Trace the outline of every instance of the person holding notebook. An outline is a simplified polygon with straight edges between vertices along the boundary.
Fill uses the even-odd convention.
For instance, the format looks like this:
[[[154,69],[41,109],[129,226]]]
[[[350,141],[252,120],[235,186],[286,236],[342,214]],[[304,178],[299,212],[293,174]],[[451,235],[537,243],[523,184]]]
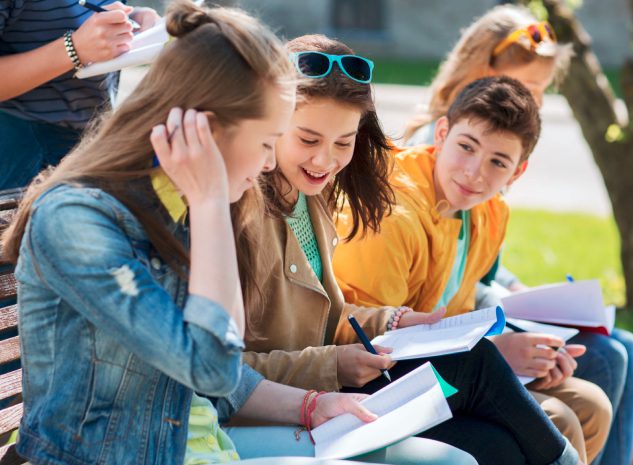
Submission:
[[[389,368],[392,378],[398,378],[421,364],[424,360],[393,364],[382,347],[383,355],[371,355],[358,342],[346,316],[353,314],[370,338],[392,328],[437,321],[443,314],[427,315],[392,307],[362,308],[346,303],[333,275],[331,259],[334,248],[341,245],[330,216],[340,201],[350,202],[353,217],[352,236],[364,229],[378,230],[391,208],[395,197],[388,178],[391,167],[390,145],[381,130],[373,103],[370,85],[373,63],[356,55],[345,45],[319,35],[296,38],[287,45],[302,77],[298,87],[298,104],[289,129],[276,144],[278,168],[262,176],[261,186],[269,212],[265,218],[252,220],[260,229],[236,236],[247,312],[247,325],[245,361],[270,380],[303,388],[373,392],[387,383],[379,370]],[[441,376],[460,391],[447,400],[456,417],[420,435],[449,443],[472,454],[480,464],[577,463],[576,452],[558,432],[518,381],[493,345],[484,339],[471,352],[436,358],[433,362]],[[438,456],[438,447],[426,451],[438,463],[456,463],[448,455]],[[240,217],[239,203],[234,209],[234,216]],[[529,118],[539,121],[536,113],[529,113]],[[533,101],[521,99],[530,109]],[[489,442],[496,445],[494,452],[487,446]]]
[[[572,51],[570,44],[559,43],[550,24],[537,20],[527,8],[505,3],[493,8],[475,20],[465,29],[456,45],[447,55],[430,86],[429,106],[410,120],[405,133],[406,145],[433,144],[435,121],[446,113],[458,92],[466,85],[475,79],[486,76],[506,75],[518,79],[527,87],[541,106],[546,89],[561,78],[567,70]],[[611,465],[629,464],[633,458],[633,334],[617,328],[610,337],[583,332],[569,340],[569,344],[583,345],[587,348],[586,353],[566,366],[574,367],[573,376],[593,383],[602,389],[612,404],[613,416],[611,427],[607,428],[597,419],[591,402],[583,402],[592,391],[580,393],[579,386],[560,385],[572,374],[572,370],[562,371],[556,367],[529,387],[560,429],[581,449],[580,442],[585,442],[588,458],[596,464]],[[501,265],[499,257],[489,271],[477,285],[476,309],[500,305],[500,298],[490,285],[493,280],[512,292],[526,288],[518,278]],[[511,350],[522,345],[517,340],[534,346],[536,342],[531,335],[510,335],[504,336],[506,359],[519,375],[531,362],[531,353]],[[576,421],[573,416],[578,418],[582,431],[577,432],[563,425],[562,420],[568,425]],[[603,437],[608,431],[606,446]]]
[[[119,73],[111,73],[84,80],[75,79],[74,73],[88,63],[106,61],[128,50],[132,39],[132,26],[127,19],[132,18],[142,27],[137,32],[151,27],[159,17],[153,9],[145,7],[131,7],[117,1],[98,2],[107,11],[96,13],[71,0],[26,1],[0,0],[0,75],[4,76],[0,92],[0,190],[25,186],[44,167],[57,165],[79,140],[82,131],[97,112],[110,106],[117,92]]]

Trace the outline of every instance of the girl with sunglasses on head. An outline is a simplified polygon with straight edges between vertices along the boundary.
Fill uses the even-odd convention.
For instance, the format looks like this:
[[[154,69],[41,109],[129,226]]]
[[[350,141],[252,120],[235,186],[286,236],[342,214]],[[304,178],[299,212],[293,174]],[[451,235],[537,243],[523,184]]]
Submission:
[[[241,263],[254,258],[259,267],[240,267],[247,312],[247,327],[245,361],[270,380],[306,389],[374,392],[384,385],[380,370],[390,368],[392,376],[399,377],[420,365],[423,361],[392,363],[386,353],[390,349],[378,348],[383,355],[372,355],[361,346],[347,320],[348,315],[353,314],[370,337],[384,332],[398,311],[394,307],[362,308],[346,304],[332,270],[332,253],[338,242],[331,216],[341,202],[349,202],[354,220],[353,235],[365,228],[378,229],[382,218],[389,213],[394,196],[388,182],[391,165],[390,146],[380,127],[374,106],[371,87],[371,64],[366,58],[358,57],[344,44],[319,35],[310,35],[295,39],[287,45],[302,77],[298,87],[297,104],[289,129],[277,142],[277,169],[262,176],[260,182],[269,212],[255,238],[238,237],[238,253]],[[520,384],[492,344],[484,340],[471,352],[432,359],[440,374],[460,390],[447,400],[455,415],[467,414],[477,418],[479,430],[493,431],[498,442],[494,463],[577,463],[576,452],[559,433]],[[471,457],[441,442],[402,443],[401,450],[386,450],[383,461],[391,463],[472,463]],[[436,440],[447,442],[466,436],[455,419],[431,429]],[[411,312],[400,319],[400,326],[436,322],[443,313],[428,315]],[[478,446],[482,451],[488,447],[482,440]]]
[[[569,341],[573,348],[570,353],[580,349],[577,344],[587,346],[587,351],[577,359],[560,354],[561,364],[542,379],[529,386],[559,428],[571,437],[578,449],[582,449],[581,442],[585,443],[588,460],[595,464],[610,465],[630,464],[633,451],[633,334],[616,328],[611,337],[582,332]],[[408,126],[405,135],[407,145],[433,144],[434,121],[443,116],[459,91],[474,79],[491,75],[506,75],[518,79],[530,90],[538,103],[542,105],[543,95],[554,79],[566,70],[571,51],[569,46],[559,44],[549,23],[537,21],[526,9],[511,5],[502,5],[494,8],[470,25],[440,67],[438,74],[431,84],[430,103],[427,110],[414,118]],[[489,285],[493,279],[511,291],[526,289],[523,284],[497,262],[477,289],[477,307],[482,308],[500,304],[500,298]],[[530,346],[531,335],[510,334],[498,337],[496,343],[510,364],[519,374],[534,361],[516,348]],[[580,380],[590,381],[602,389],[612,404],[613,418],[611,425],[605,424],[606,415],[598,416],[595,412],[605,412],[603,396],[591,385]]]

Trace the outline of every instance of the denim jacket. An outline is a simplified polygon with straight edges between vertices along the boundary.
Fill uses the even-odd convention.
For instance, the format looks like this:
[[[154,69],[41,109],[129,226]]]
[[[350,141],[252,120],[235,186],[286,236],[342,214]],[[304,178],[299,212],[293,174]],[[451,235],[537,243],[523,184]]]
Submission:
[[[24,411],[17,450],[33,464],[173,465],[183,462],[192,389],[209,396],[227,397],[218,401],[218,409],[227,415],[240,408],[261,380],[261,376],[241,363],[243,344],[233,321],[220,305],[206,298],[187,294],[187,283],[164,263],[152,247],[140,223],[117,199],[99,189],[61,185],[49,190],[36,201],[22,241],[16,272],[18,283],[19,327],[22,351]],[[175,235],[185,243],[188,232],[186,226],[169,223]],[[167,217],[158,204],[156,211]]]

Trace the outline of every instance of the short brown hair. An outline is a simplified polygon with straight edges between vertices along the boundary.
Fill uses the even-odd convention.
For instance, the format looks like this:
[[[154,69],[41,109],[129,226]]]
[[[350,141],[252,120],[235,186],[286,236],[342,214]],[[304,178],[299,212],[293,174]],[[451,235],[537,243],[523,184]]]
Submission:
[[[497,132],[508,132],[514,134],[520,139],[523,150],[520,161],[526,160],[534,148],[539,138],[541,125],[538,105],[527,88],[517,80],[509,77],[502,76],[500,77],[490,77],[479,79],[466,86],[458,95],[448,110],[447,117],[450,128],[464,118],[481,121],[488,125],[490,131]]]

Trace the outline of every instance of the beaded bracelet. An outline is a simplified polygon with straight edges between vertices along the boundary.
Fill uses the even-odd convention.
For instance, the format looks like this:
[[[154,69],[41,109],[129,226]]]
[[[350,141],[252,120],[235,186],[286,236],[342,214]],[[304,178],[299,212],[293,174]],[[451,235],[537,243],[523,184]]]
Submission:
[[[79,70],[84,67],[80,60],[78,56],[72,39],[72,35],[73,31],[65,31],[64,38],[64,44],[67,54],[71,61],[75,70]]]
[[[411,307],[401,306],[396,309],[392,314],[389,319],[387,323],[387,330],[389,331],[397,329],[401,318],[404,314],[412,311]]]

